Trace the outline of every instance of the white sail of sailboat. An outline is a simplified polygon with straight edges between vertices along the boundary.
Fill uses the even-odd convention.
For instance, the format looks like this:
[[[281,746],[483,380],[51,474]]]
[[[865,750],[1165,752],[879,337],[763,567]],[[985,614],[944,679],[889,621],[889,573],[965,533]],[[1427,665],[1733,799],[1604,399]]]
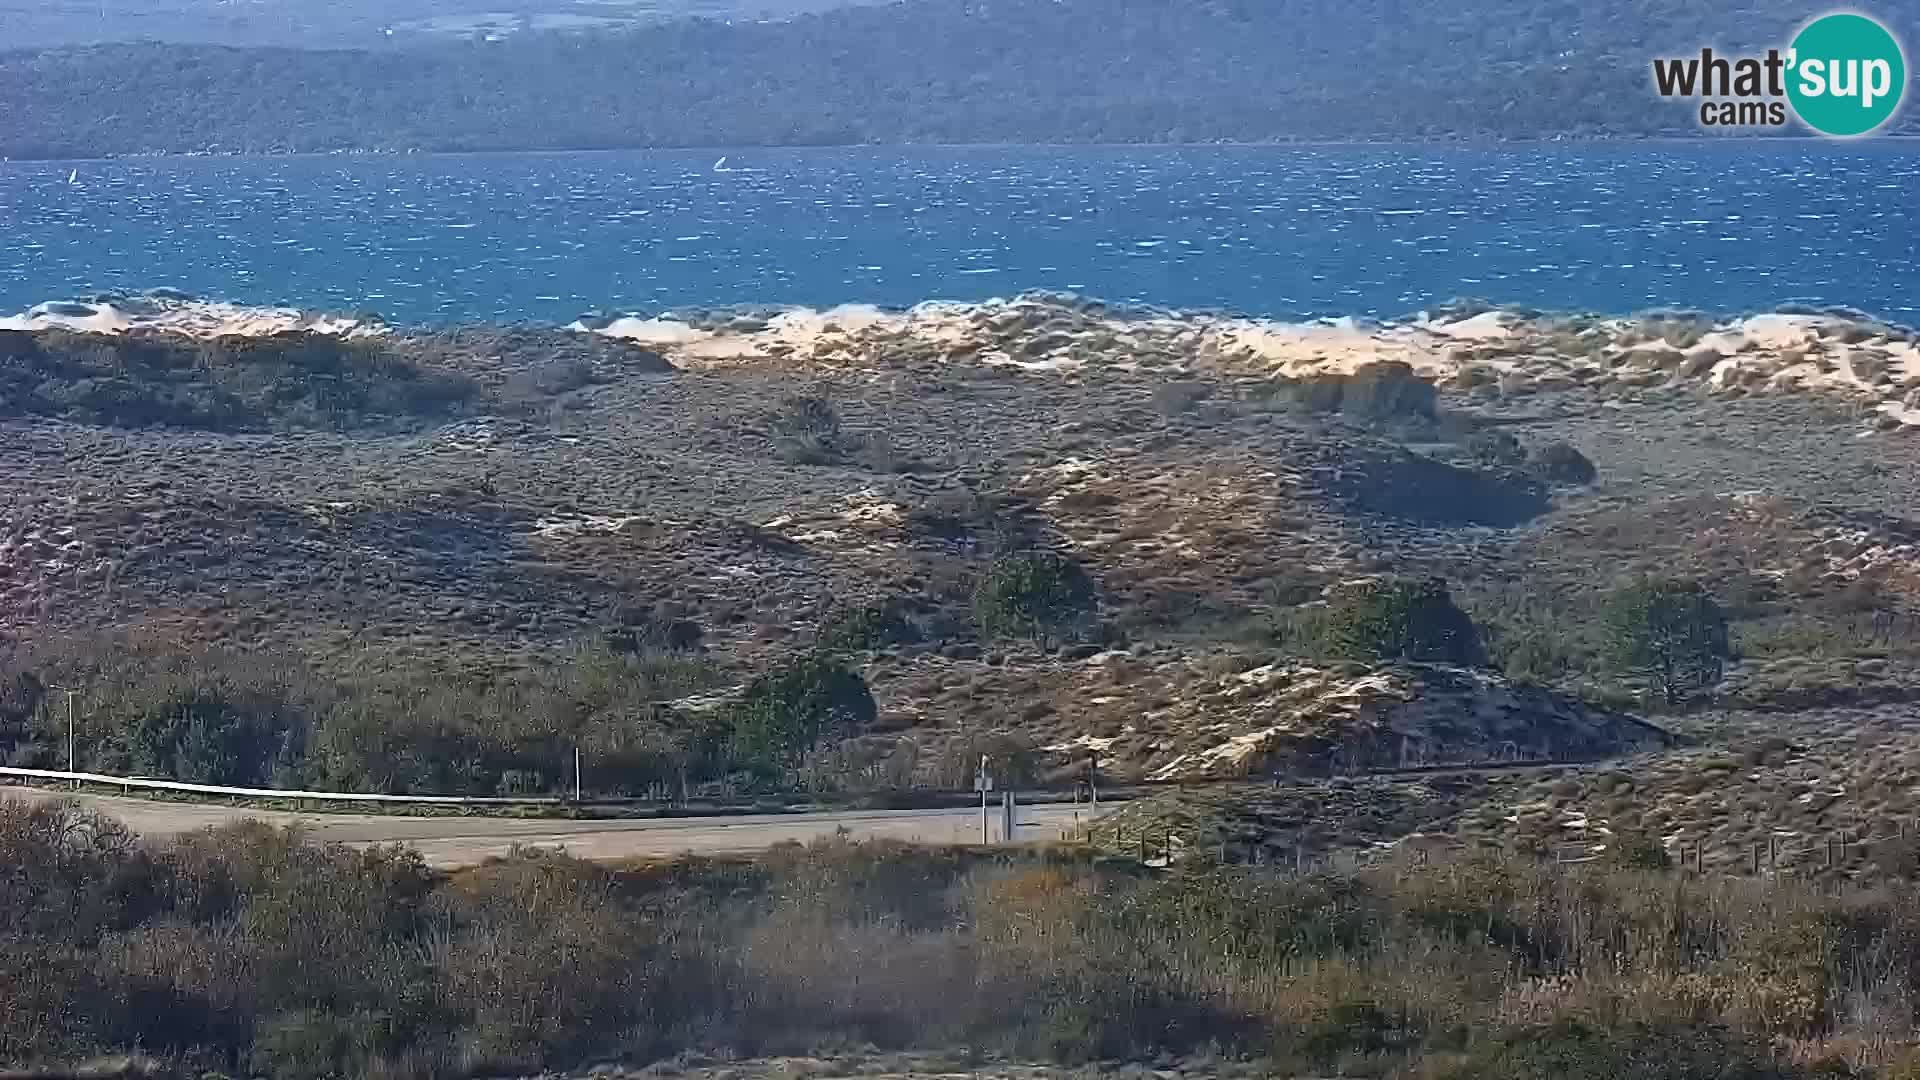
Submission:
[[[724,166],[729,157],[723,155],[713,164],[713,172],[723,172],[730,171]]]
[[[70,173],[69,181],[68,182],[70,186],[77,184],[78,176],[77,168]]]

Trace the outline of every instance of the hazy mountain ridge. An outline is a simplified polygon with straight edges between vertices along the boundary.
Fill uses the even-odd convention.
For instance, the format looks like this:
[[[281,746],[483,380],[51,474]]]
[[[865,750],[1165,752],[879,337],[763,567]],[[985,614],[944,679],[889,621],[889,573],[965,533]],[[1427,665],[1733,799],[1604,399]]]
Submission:
[[[1727,3],[1680,13],[1635,3],[1509,10],[1496,3],[1469,14],[1393,0],[1337,5],[1322,0],[1276,5],[1079,0],[1034,5],[921,0],[755,24],[688,19],[615,34],[531,34],[499,42],[460,42],[413,51],[404,65],[380,51],[307,51],[134,44],[0,55],[0,98],[16,106],[0,117],[0,156],[45,157],[205,151],[485,150],[697,145],[983,142],[1143,142],[1629,136],[1697,133],[1691,105],[1659,99],[1650,88],[1649,59],[1713,44],[1726,50],[1785,42],[1800,16]],[[1881,12],[1899,30],[1912,20],[1907,11]],[[1910,115],[1895,130],[1917,130]]]
[[[148,41],[235,46],[360,47],[468,36],[505,35],[548,29],[607,30],[676,17],[755,18],[784,16],[838,5],[843,0],[334,0],[320,5],[293,0],[107,0],[55,5],[41,0],[0,0],[0,25],[7,27],[10,46],[44,48],[117,42]]]

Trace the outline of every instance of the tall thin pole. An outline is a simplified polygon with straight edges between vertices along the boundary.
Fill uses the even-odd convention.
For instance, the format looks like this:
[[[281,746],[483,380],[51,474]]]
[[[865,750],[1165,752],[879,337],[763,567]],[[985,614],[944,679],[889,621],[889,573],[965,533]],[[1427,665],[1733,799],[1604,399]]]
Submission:
[[[988,756],[983,754],[975,785],[980,791],[981,803],[982,846],[990,845],[988,803],[988,793],[991,787],[988,769]]]
[[[65,693],[67,697],[67,745],[68,773],[77,772],[77,727],[75,711],[75,699],[78,689],[51,684],[46,684],[47,689]],[[70,785],[73,790],[78,790],[78,779],[70,779]]]
[[[573,748],[573,754],[575,770],[574,799],[576,804],[581,802],[582,794],[581,755],[578,745]]]

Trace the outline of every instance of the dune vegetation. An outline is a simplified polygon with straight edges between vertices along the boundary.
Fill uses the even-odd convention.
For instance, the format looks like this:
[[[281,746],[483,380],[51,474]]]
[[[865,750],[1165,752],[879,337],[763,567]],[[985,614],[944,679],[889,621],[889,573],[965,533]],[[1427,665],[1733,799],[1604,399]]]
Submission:
[[[65,806],[1,811],[0,1060],[28,1065],[111,1057],[198,1076],[490,1075],[611,1062],[698,1074],[731,1055],[904,1053],[1222,1073],[1436,1077],[1912,1076],[1916,935],[1907,903],[1920,833],[1920,530],[1901,509],[1920,477],[1910,412],[1911,333],[1842,316],[1571,318],[1473,309],[1391,328],[1277,327],[1204,317],[1132,316],[1067,297],[918,311],[690,316],[665,343],[577,331],[467,330],[262,338],[17,330],[0,356],[0,752],[24,767],[76,763],[110,772],[384,792],[550,795],[571,789],[579,749],[584,793],[685,801],[804,798],[895,803],[968,787],[984,754],[1005,786],[1158,785],[1082,839],[1016,855],[830,844],[753,860],[600,867],[537,854],[443,876],[405,852],[332,849],[250,828],[148,844]],[[161,402],[236,402],[236,412],[154,408]]]

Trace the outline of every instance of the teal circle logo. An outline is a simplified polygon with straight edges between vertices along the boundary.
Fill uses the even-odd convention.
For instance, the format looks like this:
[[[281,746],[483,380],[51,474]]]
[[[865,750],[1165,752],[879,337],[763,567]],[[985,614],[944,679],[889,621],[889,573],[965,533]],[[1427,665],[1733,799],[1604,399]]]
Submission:
[[[1833,136],[1856,136],[1870,133],[1891,119],[1900,104],[1909,80],[1900,44],[1882,24],[1861,14],[1839,13],[1819,17],[1803,28],[1793,41],[1789,58],[1788,98],[1800,119],[1816,131]]]

